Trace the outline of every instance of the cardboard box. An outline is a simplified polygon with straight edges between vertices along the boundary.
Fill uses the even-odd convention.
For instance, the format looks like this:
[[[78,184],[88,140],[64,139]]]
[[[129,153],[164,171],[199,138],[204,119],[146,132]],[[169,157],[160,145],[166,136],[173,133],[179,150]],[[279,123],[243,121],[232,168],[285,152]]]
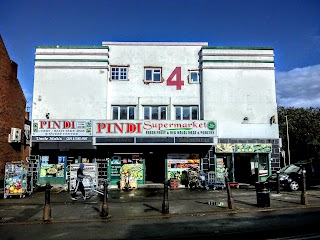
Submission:
[[[138,180],[131,180],[130,182],[129,180],[130,189],[137,189],[137,184],[138,186],[137,181]],[[123,189],[125,186],[125,181],[120,181],[120,189]]]

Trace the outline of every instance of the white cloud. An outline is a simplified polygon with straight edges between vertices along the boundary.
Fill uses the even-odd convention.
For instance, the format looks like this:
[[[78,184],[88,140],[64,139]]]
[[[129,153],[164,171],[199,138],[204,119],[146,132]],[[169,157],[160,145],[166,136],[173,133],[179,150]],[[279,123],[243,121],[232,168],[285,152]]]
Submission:
[[[302,107],[306,108],[313,107],[320,107],[320,64],[303,68],[298,68],[291,70],[287,72],[276,72],[276,79],[277,101],[279,106],[292,107]]]

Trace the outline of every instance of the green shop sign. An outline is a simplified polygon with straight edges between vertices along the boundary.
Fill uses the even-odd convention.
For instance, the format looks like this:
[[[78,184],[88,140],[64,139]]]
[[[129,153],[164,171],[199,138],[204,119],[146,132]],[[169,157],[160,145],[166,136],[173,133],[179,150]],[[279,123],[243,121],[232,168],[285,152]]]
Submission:
[[[216,153],[270,153],[271,151],[272,145],[270,144],[236,144],[222,143],[218,143],[216,147]]]

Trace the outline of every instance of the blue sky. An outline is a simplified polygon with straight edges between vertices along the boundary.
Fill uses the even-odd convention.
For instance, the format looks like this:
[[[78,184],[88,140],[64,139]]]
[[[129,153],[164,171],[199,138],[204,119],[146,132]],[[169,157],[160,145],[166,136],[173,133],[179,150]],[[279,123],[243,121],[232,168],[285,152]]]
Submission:
[[[0,32],[12,60],[18,63],[18,77],[27,99],[28,105],[32,107],[32,99],[34,68],[34,59],[35,47],[39,45],[101,45],[102,41],[185,41],[208,42],[212,46],[265,46],[274,48],[275,54],[277,101],[279,106],[294,107],[320,107],[320,0],[184,0],[54,0],[0,0]]]

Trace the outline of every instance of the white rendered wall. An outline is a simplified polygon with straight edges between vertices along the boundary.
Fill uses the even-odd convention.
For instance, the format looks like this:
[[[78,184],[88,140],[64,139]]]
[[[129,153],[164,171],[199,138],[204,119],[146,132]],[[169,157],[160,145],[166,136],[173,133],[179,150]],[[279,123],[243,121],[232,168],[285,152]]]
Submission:
[[[274,65],[273,60],[273,51],[241,50],[206,50],[203,59],[210,60],[203,63],[203,79],[202,83],[203,99],[203,113],[204,119],[217,119],[219,127],[218,132],[219,138],[278,138],[279,134],[277,120],[277,112]],[[276,117],[276,124],[270,124],[270,119],[274,114]],[[242,120],[247,117],[247,121]]]
[[[50,113],[50,119],[106,119],[106,104],[107,98],[106,93],[107,89],[108,69],[107,59],[108,49],[41,49],[36,50],[36,59],[34,81],[33,106],[33,119],[46,119],[45,113]]]
[[[119,81],[113,80],[108,83],[108,119],[111,119],[111,105],[137,105],[139,113],[138,118],[143,120],[143,105],[164,105],[169,106],[168,110],[171,115],[167,118],[175,121],[174,105],[195,105],[199,106],[200,102],[200,84],[188,84],[188,70],[194,70],[199,68],[198,58],[198,54],[201,49],[201,45],[195,46],[173,46],[161,45],[157,46],[143,45],[115,45],[104,43],[110,47],[110,66],[117,65],[129,65],[128,77],[130,81]],[[144,66],[155,67],[162,67],[162,76],[165,82],[144,84]],[[167,79],[176,67],[181,67],[182,77],[184,84],[180,90],[177,90],[176,86],[167,86]]]
[[[33,119],[45,119],[45,113],[50,113],[50,119],[106,119],[106,88],[107,70],[102,73],[98,70],[71,70],[61,69],[57,70],[49,69],[37,69],[35,72],[35,79],[46,79],[43,81],[35,81],[34,89],[33,112]]]
[[[250,63],[250,61],[268,61],[273,58],[273,51],[245,50],[211,50],[203,51],[200,60],[213,60],[218,62],[203,62],[202,81],[201,85],[188,83],[189,70],[199,69],[199,52],[204,43],[190,45],[161,43],[157,45],[145,43],[102,43],[106,46],[109,46],[110,50],[104,49],[45,49],[37,49],[34,82],[33,119],[44,119],[46,113],[50,113],[50,119],[112,119],[111,105],[136,105],[138,113],[136,119],[143,119],[143,105],[161,105],[168,106],[168,120],[175,120],[174,105],[203,105],[203,120],[217,120],[219,138],[279,138],[275,84],[274,63]],[[165,82],[144,84],[144,68],[146,67],[162,67],[162,76]],[[128,66],[128,81],[110,80],[109,65]],[[183,84],[181,91],[174,86],[167,86],[167,79],[176,67],[181,67]],[[276,115],[276,124],[270,125],[270,119],[272,115]],[[241,63],[223,62],[237,60],[249,61],[249,63]],[[248,118],[247,122],[242,121],[244,117]],[[47,58],[51,61],[42,61]]]

